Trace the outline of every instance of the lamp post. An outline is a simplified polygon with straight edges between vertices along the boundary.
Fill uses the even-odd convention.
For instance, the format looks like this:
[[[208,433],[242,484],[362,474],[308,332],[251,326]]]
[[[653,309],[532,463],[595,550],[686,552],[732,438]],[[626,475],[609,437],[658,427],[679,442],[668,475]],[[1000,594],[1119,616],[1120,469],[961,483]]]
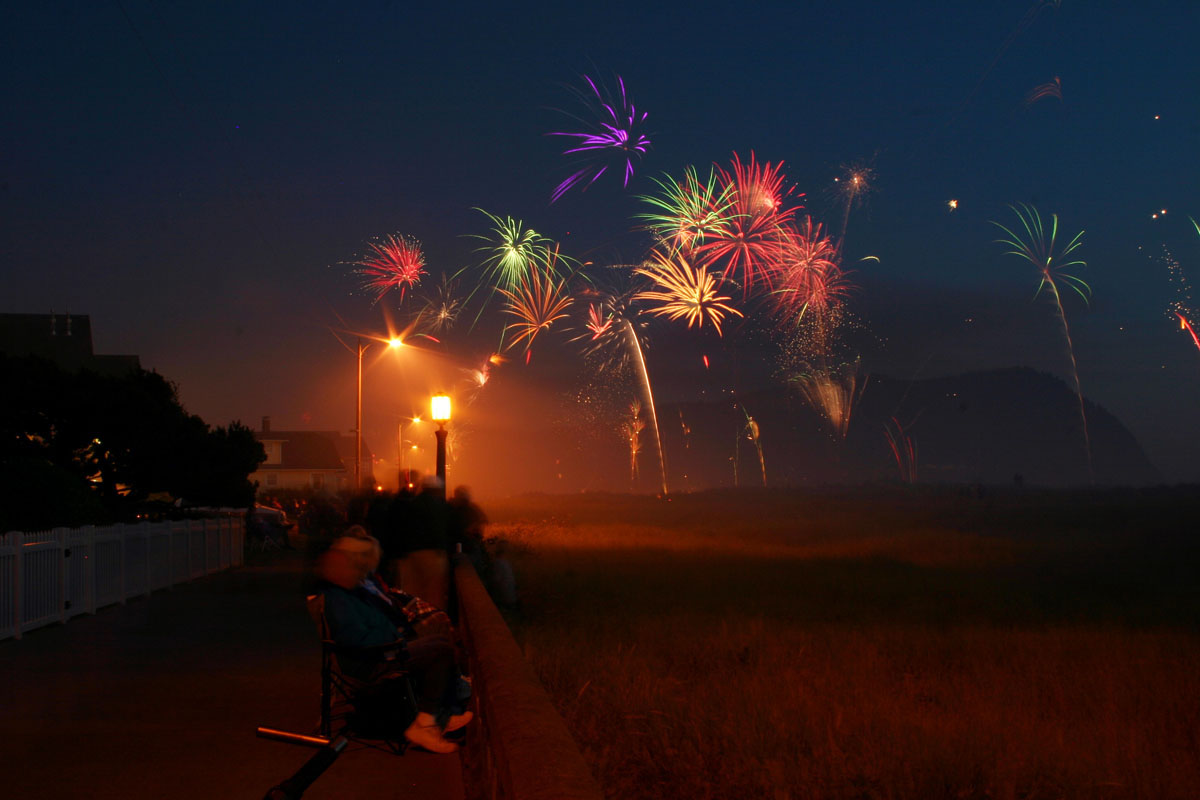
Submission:
[[[433,397],[431,403],[431,419],[439,424],[439,428],[435,431],[436,441],[436,474],[441,482],[441,492],[444,500],[446,483],[446,442],[447,432],[444,425],[451,419],[451,401],[449,395],[441,394]]]
[[[390,348],[395,349],[402,345],[402,340],[397,337],[385,340],[372,340],[364,343],[362,337],[358,335],[356,339],[357,361],[357,377],[355,439],[355,464],[354,468],[355,490],[361,489],[361,467],[362,459],[361,455],[362,443],[361,431],[362,411],[362,375],[363,355],[374,341],[381,341],[387,344]]]

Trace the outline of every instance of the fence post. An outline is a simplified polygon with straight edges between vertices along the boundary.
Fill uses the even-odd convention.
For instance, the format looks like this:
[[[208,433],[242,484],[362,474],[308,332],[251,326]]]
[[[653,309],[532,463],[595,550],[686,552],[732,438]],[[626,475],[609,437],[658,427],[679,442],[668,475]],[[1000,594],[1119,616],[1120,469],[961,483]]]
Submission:
[[[95,571],[97,558],[96,554],[95,525],[86,525],[83,529],[87,531],[87,539],[88,565],[86,569],[87,574],[86,579],[87,591],[88,613],[92,615],[96,614],[96,582]]]
[[[53,530],[59,545],[60,585],[60,623],[65,624],[68,619],[68,609],[71,594],[70,573],[68,565],[68,560],[71,556],[69,547],[67,547],[68,529],[59,527]]]
[[[15,545],[13,564],[14,574],[13,584],[14,588],[13,602],[15,639],[22,639],[23,621],[22,596],[23,590],[21,579],[23,570],[22,565],[22,558],[25,534],[21,532],[14,532],[10,534]]]
[[[151,578],[152,574],[152,550],[153,530],[160,525],[154,523],[144,523],[139,527],[143,528],[142,539],[143,537],[143,547],[145,555],[145,580],[144,587],[145,589],[144,596],[148,598],[152,590]]]
[[[113,526],[117,534],[117,540],[119,544],[120,582],[120,604],[125,606],[126,602],[126,538],[125,524],[118,523]]]

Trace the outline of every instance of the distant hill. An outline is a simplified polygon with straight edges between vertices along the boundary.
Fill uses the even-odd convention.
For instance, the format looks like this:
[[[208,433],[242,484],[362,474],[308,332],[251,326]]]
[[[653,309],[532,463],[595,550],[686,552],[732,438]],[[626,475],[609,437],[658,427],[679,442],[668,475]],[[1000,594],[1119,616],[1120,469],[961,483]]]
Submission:
[[[747,395],[739,400],[759,425],[768,484],[899,480],[901,474],[884,432],[893,416],[909,435],[916,451],[916,470],[918,482],[1009,484],[1017,478],[1030,485],[1087,485],[1090,477],[1076,394],[1058,378],[1026,368],[1009,368],[948,377],[909,381],[870,375],[852,414],[844,441],[796,390],[785,388]],[[735,433],[746,428],[745,414],[729,401],[723,404],[684,404],[659,409],[660,419],[676,420],[680,413],[692,432],[686,445],[679,425],[663,427],[673,483],[688,482],[698,488],[732,483],[735,449],[740,485],[762,485],[762,471],[753,442],[745,437],[735,443]],[[1132,434],[1115,416],[1085,398],[1095,480],[1100,485],[1143,485],[1161,481],[1159,475]]]
[[[1013,484],[1017,477],[1028,486],[1086,486],[1090,481],[1076,395],[1061,379],[1027,368],[1013,368],[912,381],[871,374],[852,414],[845,439],[840,438],[794,387],[785,386],[711,402],[659,403],[658,416],[664,442],[669,486],[672,491],[763,485],[763,465],[769,486],[898,481],[902,477],[885,435],[885,427],[894,416],[910,436],[916,452],[916,476],[919,483]],[[547,394],[515,395],[516,385],[489,387],[497,408],[528,408],[524,414],[494,419],[492,426],[477,425],[452,478],[492,494],[528,491],[570,492],[588,490],[657,492],[660,485],[657,455],[649,423],[642,432],[638,479],[631,481],[628,446],[611,414],[592,414],[566,399],[558,409]],[[1138,486],[1161,482],[1160,476],[1130,432],[1112,414],[1085,399],[1096,484]],[[747,412],[760,429],[763,463],[747,432]]]

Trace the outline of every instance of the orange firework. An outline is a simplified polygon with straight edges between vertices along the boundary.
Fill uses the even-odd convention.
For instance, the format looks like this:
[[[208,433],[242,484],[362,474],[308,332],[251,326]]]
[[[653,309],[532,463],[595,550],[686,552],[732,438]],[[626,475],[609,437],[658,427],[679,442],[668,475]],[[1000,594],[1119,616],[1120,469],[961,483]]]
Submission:
[[[548,330],[554,322],[566,316],[565,310],[572,304],[572,299],[566,292],[564,280],[555,281],[552,274],[539,268],[531,270],[514,290],[498,289],[508,300],[503,311],[518,318],[517,322],[509,324],[506,328],[518,331],[517,335],[509,344],[509,348],[525,341],[526,362],[530,360],[533,341],[542,330]]]
[[[653,249],[646,264],[635,269],[634,273],[650,278],[658,288],[650,291],[644,291],[634,295],[634,300],[649,300],[661,302],[660,306],[649,311],[653,315],[666,316],[671,320],[686,319],[689,327],[703,327],[705,320],[722,336],[721,326],[725,313],[742,317],[742,313],[726,303],[732,298],[717,294],[719,284],[715,277],[709,274],[706,267],[695,267],[680,253],[665,255]]]

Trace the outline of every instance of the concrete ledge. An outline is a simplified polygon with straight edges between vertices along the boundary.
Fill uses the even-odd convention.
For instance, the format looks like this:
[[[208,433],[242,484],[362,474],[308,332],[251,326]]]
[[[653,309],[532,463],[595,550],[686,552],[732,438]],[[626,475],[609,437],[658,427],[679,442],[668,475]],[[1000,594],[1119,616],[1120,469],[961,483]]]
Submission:
[[[561,716],[556,711],[471,564],[465,560],[455,567],[455,582],[459,604],[459,626],[469,654],[478,720],[468,728],[468,738],[462,753],[467,797],[518,800],[603,800],[603,796]]]

